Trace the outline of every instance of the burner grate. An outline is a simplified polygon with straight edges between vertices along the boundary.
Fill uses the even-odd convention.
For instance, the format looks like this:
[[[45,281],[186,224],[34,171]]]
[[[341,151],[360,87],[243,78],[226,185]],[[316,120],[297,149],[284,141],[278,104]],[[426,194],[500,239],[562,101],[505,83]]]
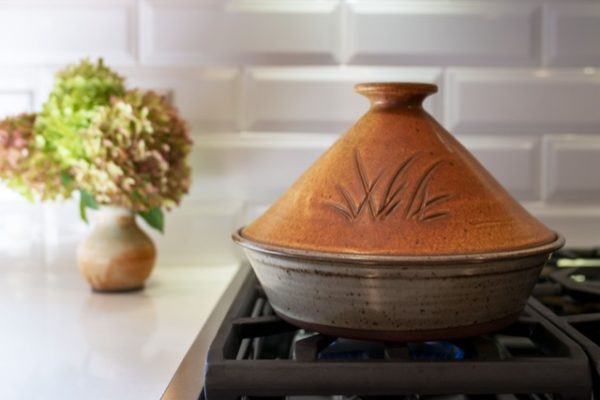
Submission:
[[[556,400],[552,395],[544,394],[528,394],[524,395],[502,394],[497,395],[445,395],[439,396],[417,395],[395,396],[346,396],[342,395],[332,396],[296,396],[274,397],[251,397],[245,396],[241,400]],[[207,400],[203,395],[199,400]]]
[[[546,270],[544,287],[536,286],[534,293],[537,300],[530,303],[545,317],[566,333],[580,345],[589,357],[594,381],[594,398],[600,398],[600,276],[600,247],[591,249],[570,249],[562,250],[553,254],[550,265]]]
[[[210,348],[206,364],[205,393],[207,400],[262,399],[351,399],[355,400],[386,399],[542,399],[558,398],[588,399],[591,391],[588,363],[586,356],[576,344],[551,323],[547,321],[532,307],[528,306],[518,322],[501,332],[472,339],[452,342],[436,342],[428,346],[423,343],[391,344],[335,338],[300,330],[278,318],[274,313],[257,284],[255,277],[251,274],[231,307]],[[503,393],[520,393],[523,395],[500,395]],[[432,362],[431,353],[436,354],[437,360]],[[445,348],[440,357],[440,348]]]
[[[600,398],[600,313],[586,313],[575,315],[557,315],[553,312],[541,302],[535,299],[530,299],[530,304],[546,318],[568,335],[583,348],[590,360],[591,367],[594,383],[594,398]]]

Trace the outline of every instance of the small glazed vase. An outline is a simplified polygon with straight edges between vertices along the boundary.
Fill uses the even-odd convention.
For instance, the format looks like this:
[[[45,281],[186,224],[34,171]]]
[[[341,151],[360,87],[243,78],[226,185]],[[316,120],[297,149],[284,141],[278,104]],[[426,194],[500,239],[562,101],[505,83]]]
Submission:
[[[136,222],[134,213],[124,208],[107,206],[100,209],[94,227],[89,235],[80,245],[77,252],[78,265],[81,272],[95,291],[104,292],[113,292],[130,291],[142,289],[154,266],[156,255],[156,249],[150,237],[140,229]]]

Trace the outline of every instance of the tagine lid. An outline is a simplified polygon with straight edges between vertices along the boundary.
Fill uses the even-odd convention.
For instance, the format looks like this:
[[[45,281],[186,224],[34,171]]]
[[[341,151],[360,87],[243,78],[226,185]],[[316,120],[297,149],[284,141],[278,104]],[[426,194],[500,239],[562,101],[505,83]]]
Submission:
[[[411,256],[462,255],[504,252],[543,246],[558,240],[556,234],[527,212],[461,144],[420,107],[424,98],[437,91],[436,85],[411,83],[370,83],[357,85],[355,90],[371,99],[371,109],[309,168],[268,210],[240,232],[240,239],[258,247],[298,250],[310,252],[358,255]]]

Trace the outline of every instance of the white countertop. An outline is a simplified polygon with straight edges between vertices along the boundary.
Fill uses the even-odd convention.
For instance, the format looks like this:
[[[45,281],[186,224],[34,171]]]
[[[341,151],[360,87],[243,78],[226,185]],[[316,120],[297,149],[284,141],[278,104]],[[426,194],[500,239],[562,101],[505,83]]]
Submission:
[[[92,292],[75,267],[71,269],[52,272],[44,272],[0,267],[0,399],[108,399],[112,400],[159,399],[189,347],[239,269],[237,265],[221,266],[179,267],[159,267],[155,269],[144,291],[124,294],[101,294]]]

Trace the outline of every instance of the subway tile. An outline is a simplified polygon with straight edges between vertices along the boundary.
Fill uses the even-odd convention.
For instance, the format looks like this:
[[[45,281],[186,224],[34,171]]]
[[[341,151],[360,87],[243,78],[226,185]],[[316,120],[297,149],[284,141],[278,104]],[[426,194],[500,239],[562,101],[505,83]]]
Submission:
[[[54,87],[56,73],[63,68],[67,64],[59,66],[57,65],[54,66],[42,67],[39,70],[39,81],[36,100],[34,105],[36,112],[42,109],[44,104],[47,100],[50,94]]]
[[[457,138],[510,193],[518,200],[536,200],[540,198],[540,144],[538,139],[527,137],[470,136],[466,135]]]
[[[39,75],[38,71],[32,68],[0,67],[0,119],[10,115],[14,115],[24,112],[33,112],[39,83]]]
[[[444,98],[445,124],[453,133],[486,133],[495,134],[512,133],[516,134],[531,133],[591,133],[600,132],[600,114],[597,109],[600,102],[600,70],[583,70],[473,69],[450,69],[445,78]]]
[[[250,203],[246,203],[241,215],[243,224],[244,226],[251,223],[260,216],[267,211],[271,204]]]
[[[73,0],[59,0],[44,2],[32,0],[0,2],[0,37],[10,40],[0,40],[0,64],[21,64],[32,63],[36,64],[65,63],[84,57],[103,57],[110,63],[129,64],[134,62],[136,55],[136,0],[91,0],[84,2]]]
[[[227,68],[176,68],[150,67],[138,68],[123,68],[119,70],[127,79],[127,86],[154,90],[167,96],[178,109],[181,115],[195,132],[209,132],[234,131],[239,130],[241,93],[241,74],[239,69],[231,67]]]
[[[288,0],[244,0],[210,1],[180,0],[173,1],[157,0],[145,0],[142,4],[141,29],[142,62],[150,64],[220,64],[224,62],[250,64],[334,64],[338,58],[340,28],[339,0],[308,1]]]
[[[190,194],[190,200],[233,200],[267,204],[277,199],[336,139],[335,135],[315,135],[247,134],[245,135],[209,135],[196,137],[192,159],[193,181]]]
[[[600,2],[551,2],[544,5],[543,52],[543,61],[546,66],[578,66],[583,67],[600,65]]]
[[[346,61],[353,64],[452,65],[517,65],[526,66],[537,65],[538,61],[540,9],[536,3],[512,1],[398,1],[361,0],[348,3],[347,21],[347,52]]]
[[[368,99],[355,93],[353,87],[356,83],[374,81],[415,81],[441,84],[441,71],[436,68],[339,67],[300,67],[298,68],[255,68],[248,71],[244,102],[245,110],[244,130],[262,131],[323,132],[340,133],[351,127],[368,109]],[[432,95],[424,105],[434,116],[439,118],[441,114],[441,95]]]
[[[597,203],[600,199],[600,135],[555,135],[544,139],[545,164],[545,198],[550,202],[580,202]]]
[[[243,203],[228,200],[218,201],[195,201],[191,198],[183,200],[181,207],[165,213],[165,232],[161,234],[147,227],[143,221],[138,222],[148,232],[155,242],[158,253],[157,264],[163,266],[174,266],[226,265],[237,262],[235,246],[231,239],[231,233],[242,225],[241,214]]]
[[[539,219],[551,229],[560,234],[566,239],[566,247],[574,248],[591,247],[597,247],[600,240],[600,232],[598,228],[600,225],[600,208],[597,204],[588,206],[574,205],[550,205],[537,202],[535,203],[523,203],[529,212]]]
[[[32,92],[26,91],[10,91],[0,90],[0,119],[9,116],[19,114],[19,113],[31,111],[33,100]]]

